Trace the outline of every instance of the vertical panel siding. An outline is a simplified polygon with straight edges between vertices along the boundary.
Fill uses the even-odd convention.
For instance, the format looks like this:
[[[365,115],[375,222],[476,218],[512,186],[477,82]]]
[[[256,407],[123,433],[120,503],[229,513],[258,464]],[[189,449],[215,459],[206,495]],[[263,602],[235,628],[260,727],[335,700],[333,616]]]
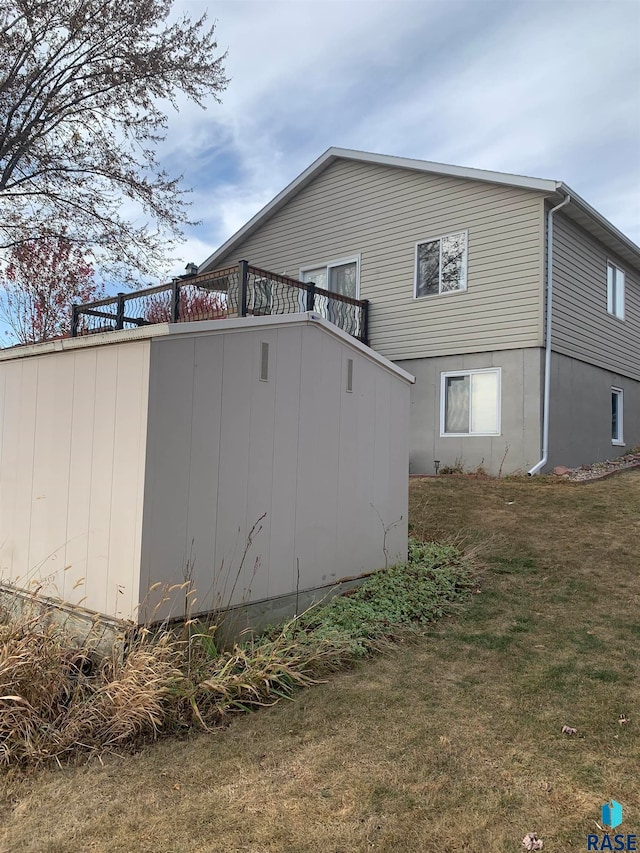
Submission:
[[[146,435],[148,344],[131,342],[101,348],[91,347],[0,362],[2,397],[0,475],[0,570],[3,578],[21,587],[38,587],[42,592],[116,617],[133,618],[137,604],[144,449]]]
[[[408,384],[350,346],[312,324],[260,329],[258,322],[250,331],[210,332],[153,341],[143,542],[142,595],[156,582],[166,585],[182,581],[181,560],[185,552],[195,554],[191,574],[198,601],[195,612],[219,606],[259,601],[335,583],[340,577],[374,570],[384,565],[383,532],[378,514],[388,524],[402,516],[403,523],[393,528],[388,537],[389,551],[397,557],[406,555]],[[261,343],[269,342],[269,381],[260,381]],[[345,391],[346,357],[354,359],[354,393]],[[181,597],[175,596],[156,615],[180,615]],[[259,529],[249,544],[249,530],[264,513]],[[166,389],[181,389],[175,398]],[[206,388],[206,402],[197,389]]]
[[[278,331],[266,329],[259,333],[254,333],[249,341],[251,361],[249,381],[253,390],[250,396],[249,432],[247,446],[247,453],[249,487],[247,497],[247,528],[259,523],[256,535],[260,550],[260,560],[248,563],[245,568],[244,587],[253,599],[267,599],[270,595],[270,556],[274,495],[273,489],[274,475],[275,414],[278,358]],[[261,381],[262,343],[269,345],[267,380]],[[288,351],[290,343],[283,335],[282,344],[288,350],[280,355],[286,358],[291,357]],[[293,345],[296,353],[295,341],[291,341]],[[219,498],[224,501],[224,494]]]
[[[195,339],[195,364],[193,372],[193,418],[188,427],[190,433],[189,486],[185,546],[190,567],[200,572],[207,565],[215,548],[220,457],[220,419],[222,388],[223,350],[223,339],[219,336],[201,336]],[[198,601],[193,606],[199,608],[213,607],[212,599],[213,589],[199,587],[196,591]],[[175,443],[175,437],[171,441]]]
[[[409,171],[390,167],[341,160],[331,165],[252,235],[217,264],[221,267],[242,258],[273,271],[298,277],[300,268],[359,254],[361,259],[360,297],[371,300],[371,346],[389,358],[396,359],[541,345],[542,244],[543,199],[537,192]],[[413,300],[415,242],[460,230],[468,230],[468,291]]]
[[[640,274],[609,252],[598,242],[565,216],[557,214],[554,223],[554,312],[552,337],[553,349],[560,353],[577,358],[602,368],[640,380]],[[607,313],[607,263],[608,259],[625,271],[625,320],[621,320]]]
[[[273,482],[271,500],[271,527],[269,581],[270,595],[277,594],[276,590],[295,590],[298,582],[295,543],[295,537],[290,532],[285,535],[277,535],[278,531],[295,530],[297,522],[297,456],[300,451],[300,442],[308,442],[308,437],[300,436],[300,381],[303,341],[302,337],[303,329],[299,328],[288,330],[286,336],[279,333],[275,352],[270,352],[270,363],[276,362],[275,384],[268,384],[274,393],[275,407],[275,422],[273,438]]]

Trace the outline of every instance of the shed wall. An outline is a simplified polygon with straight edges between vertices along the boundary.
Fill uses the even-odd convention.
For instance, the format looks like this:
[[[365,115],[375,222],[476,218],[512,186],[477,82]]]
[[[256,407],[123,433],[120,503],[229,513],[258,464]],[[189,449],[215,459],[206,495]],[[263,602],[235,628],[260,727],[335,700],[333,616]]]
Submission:
[[[175,594],[161,606],[159,589],[149,596],[151,585],[185,581],[194,591],[193,613],[318,587],[385,566],[384,526],[388,526],[387,547],[391,561],[406,557],[409,384],[351,345],[315,325],[297,324],[291,326],[181,335],[152,341],[147,468],[140,597],[149,603],[142,615],[183,617],[185,604],[182,594]],[[269,380],[260,381],[261,343],[269,343]],[[346,391],[347,358],[354,361],[352,394]]]
[[[149,341],[141,341],[58,352],[0,361],[0,577],[22,588],[38,588],[42,593],[119,618],[133,618],[137,604],[147,412]]]

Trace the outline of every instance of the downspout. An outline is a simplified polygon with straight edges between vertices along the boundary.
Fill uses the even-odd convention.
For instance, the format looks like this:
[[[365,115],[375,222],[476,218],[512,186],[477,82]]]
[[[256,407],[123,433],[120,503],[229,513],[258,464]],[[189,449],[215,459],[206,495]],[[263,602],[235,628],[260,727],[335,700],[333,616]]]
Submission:
[[[544,384],[543,432],[542,451],[542,459],[528,471],[528,476],[534,476],[547,464],[549,448],[549,421],[550,399],[551,354],[552,311],[553,289],[553,216],[555,212],[569,203],[571,198],[568,193],[565,199],[558,205],[550,210],[547,215],[547,272],[546,305],[545,361]]]

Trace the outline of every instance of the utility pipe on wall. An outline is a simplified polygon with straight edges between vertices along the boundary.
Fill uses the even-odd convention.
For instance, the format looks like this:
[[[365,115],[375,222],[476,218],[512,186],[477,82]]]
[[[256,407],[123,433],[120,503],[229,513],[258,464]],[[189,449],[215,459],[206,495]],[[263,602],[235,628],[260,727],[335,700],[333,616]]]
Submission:
[[[571,197],[568,193],[565,199],[558,205],[550,210],[547,215],[547,267],[546,308],[545,356],[544,389],[543,428],[542,459],[528,471],[528,475],[532,476],[539,472],[547,463],[549,447],[549,420],[550,398],[551,350],[553,281],[553,214],[570,202]]]

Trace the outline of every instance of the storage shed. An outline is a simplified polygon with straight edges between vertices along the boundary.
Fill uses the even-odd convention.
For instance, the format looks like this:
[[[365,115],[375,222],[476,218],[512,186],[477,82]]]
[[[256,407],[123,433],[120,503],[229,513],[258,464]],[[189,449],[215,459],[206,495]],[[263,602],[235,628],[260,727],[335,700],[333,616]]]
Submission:
[[[293,612],[299,595],[371,572],[406,557],[407,539],[409,385],[412,377],[313,312],[289,315],[157,325],[0,351],[0,580],[110,617],[137,622],[248,604],[268,611]]]

